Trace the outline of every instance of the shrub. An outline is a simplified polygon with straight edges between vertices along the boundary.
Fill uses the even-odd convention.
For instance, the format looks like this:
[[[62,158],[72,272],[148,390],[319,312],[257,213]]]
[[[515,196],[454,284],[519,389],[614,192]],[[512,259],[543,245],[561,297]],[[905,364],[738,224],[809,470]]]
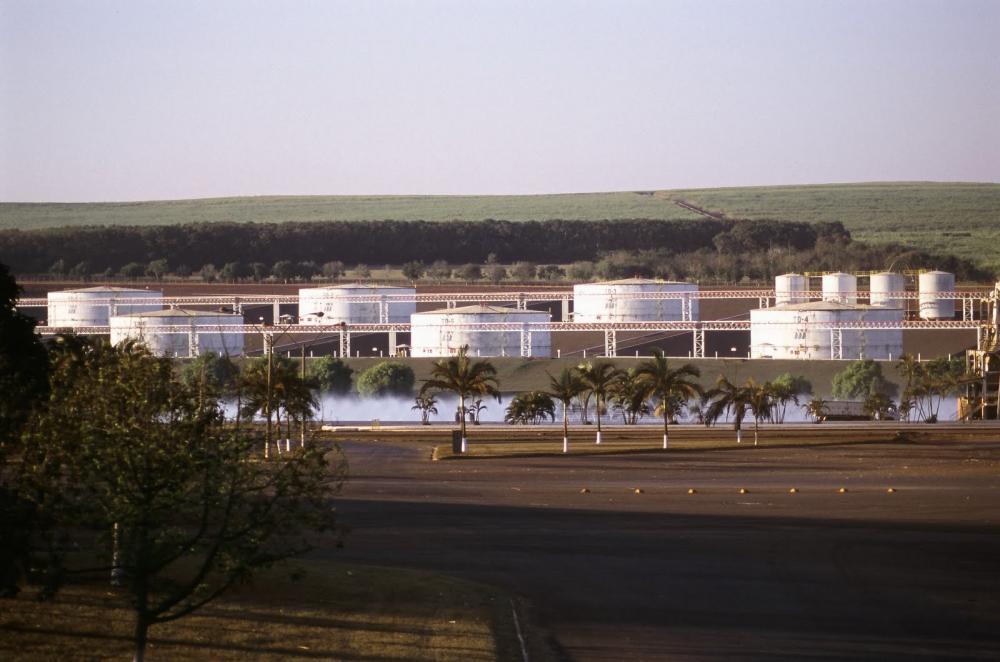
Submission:
[[[357,392],[364,396],[378,396],[391,395],[408,396],[412,394],[415,381],[415,376],[411,367],[398,362],[389,361],[376,364],[360,374],[357,380]]]

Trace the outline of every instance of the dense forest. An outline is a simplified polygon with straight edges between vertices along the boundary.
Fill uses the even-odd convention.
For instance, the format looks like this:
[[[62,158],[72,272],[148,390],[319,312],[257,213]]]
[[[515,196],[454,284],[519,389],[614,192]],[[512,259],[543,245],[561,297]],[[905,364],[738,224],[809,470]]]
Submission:
[[[734,280],[769,277],[787,270],[882,269],[895,262],[897,267],[932,267],[953,271],[962,279],[989,279],[969,262],[952,257],[931,255],[902,246],[882,244],[871,246],[853,242],[848,231],[838,222],[811,223],[767,220],[662,220],[628,219],[609,221],[558,220],[519,222],[498,221],[452,222],[398,221],[279,223],[204,223],[185,225],[56,228],[32,231],[0,230],[0,258],[18,274],[121,275],[128,278],[169,274],[187,275],[211,265],[211,273],[227,264],[234,278],[308,278],[323,271],[316,265],[403,264],[437,263],[467,265],[522,262],[558,265],[592,261],[594,275],[604,277],[631,275]],[[559,277],[561,271],[550,268],[543,277]],[[420,277],[419,269],[410,268],[410,277]]]

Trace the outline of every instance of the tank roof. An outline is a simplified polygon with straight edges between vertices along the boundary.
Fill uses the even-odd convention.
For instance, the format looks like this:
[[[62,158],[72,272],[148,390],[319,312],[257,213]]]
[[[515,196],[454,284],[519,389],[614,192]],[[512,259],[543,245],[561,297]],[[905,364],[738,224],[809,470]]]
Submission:
[[[133,288],[128,288],[109,286],[93,286],[95,287],[79,288],[55,291],[49,293],[105,292],[141,292],[145,294],[158,294],[162,295],[162,291],[156,290]]]
[[[683,281],[673,281],[658,279],[653,279],[635,277],[606,281],[601,281],[590,283],[584,283],[580,285],[629,285],[652,284],[690,284]]]
[[[406,289],[411,290],[416,288],[405,286],[398,286],[379,284],[362,284],[356,283],[354,284],[343,284],[319,286],[311,288],[301,288],[301,291],[335,290],[346,289]]]
[[[439,309],[414,313],[415,315],[430,314],[454,313],[467,314],[547,314],[547,311],[518,309],[516,308],[479,304],[460,307]]]
[[[215,311],[211,311],[184,309],[167,309],[134,313],[122,315],[120,316],[135,317],[188,317],[188,318],[209,316],[216,317],[220,316],[235,317],[240,317],[242,320],[242,315],[234,313],[224,313]]]
[[[884,306],[876,306],[857,304],[848,304],[835,301],[813,301],[795,304],[785,304],[757,310],[805,311],[827,311],[872,310],[899,309],[899,308]]]

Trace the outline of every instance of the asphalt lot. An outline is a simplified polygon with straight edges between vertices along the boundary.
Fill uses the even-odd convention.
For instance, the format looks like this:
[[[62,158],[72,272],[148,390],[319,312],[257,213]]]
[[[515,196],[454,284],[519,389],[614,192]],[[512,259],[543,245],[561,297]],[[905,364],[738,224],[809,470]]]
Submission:
[[[338,559],[428,569],[498,585],[530,601],[539,632],[560,657],[575,660],[841,659],[996,659],[1000,653],[1000,439],[992,442],[875,444],[631,455],[429,461],[430,447],[381,442],[344,443],[352,474],[337,507],[351,531]]]

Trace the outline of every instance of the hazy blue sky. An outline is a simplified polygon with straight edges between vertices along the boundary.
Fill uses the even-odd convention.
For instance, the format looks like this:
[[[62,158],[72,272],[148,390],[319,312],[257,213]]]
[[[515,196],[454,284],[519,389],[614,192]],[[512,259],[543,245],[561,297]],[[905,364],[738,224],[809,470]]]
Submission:
[[[0,201],[91,201],[271,194],[535,193],[883,180],[1000,181],[1000,0],[720,1],[335,2],[0,0]]]

